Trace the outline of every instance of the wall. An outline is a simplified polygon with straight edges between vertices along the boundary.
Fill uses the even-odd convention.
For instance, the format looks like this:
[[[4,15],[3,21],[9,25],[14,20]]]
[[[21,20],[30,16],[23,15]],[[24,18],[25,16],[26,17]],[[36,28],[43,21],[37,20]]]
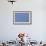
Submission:
[[[15,40],[15,38],[16,38],[18,33],[20,32],[24,32],[30,34],[32,39],[39,41],[42,40],[46,40],[46,38],[44,38],[46,34],[46,32],[45,34],[46,30],[45,32],[46,28],[43,27],[46,27],[45,22],[46,24],[45,20],[46,18],[44,17],[46,17],[44,13],[42,12],[46,12],[42,10],[44,10],[43,5],[44,7],[43,3],[44,5],[43,1],[39,0],[16,0],[16,4],[15,2],[13,5],[9,2],[6,1],[8,0],[0,0],[0,40],[12,40],[10,39]],[[29,11],[27,10],[32,11],[32,25],[13,25],[13,11],[20,11],[18,10],[22,10]]]

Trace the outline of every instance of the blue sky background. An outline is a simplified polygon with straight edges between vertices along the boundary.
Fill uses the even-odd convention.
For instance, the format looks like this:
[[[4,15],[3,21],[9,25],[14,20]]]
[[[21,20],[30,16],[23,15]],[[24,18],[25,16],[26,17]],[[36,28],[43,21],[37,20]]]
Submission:
[[[16,13],[15,16],[15,21],[18,22],[29,22],[29,13]]]

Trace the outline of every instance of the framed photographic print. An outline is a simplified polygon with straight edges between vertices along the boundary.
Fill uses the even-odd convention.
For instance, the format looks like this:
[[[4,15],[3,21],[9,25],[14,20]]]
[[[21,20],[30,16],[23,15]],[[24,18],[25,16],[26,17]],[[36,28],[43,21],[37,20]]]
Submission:
[[[13,24],[19,25],[23,25],[23,24],[27,25],[28,24],[32,24],[32,11],[13,11]]]

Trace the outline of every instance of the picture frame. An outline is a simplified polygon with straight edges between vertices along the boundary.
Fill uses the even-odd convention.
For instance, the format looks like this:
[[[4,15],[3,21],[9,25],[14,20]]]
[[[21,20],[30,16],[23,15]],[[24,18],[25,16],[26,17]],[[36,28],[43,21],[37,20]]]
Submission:
[[[32,11],[13,11],[13,24],[16,25],[27,25],[32,24]]]

